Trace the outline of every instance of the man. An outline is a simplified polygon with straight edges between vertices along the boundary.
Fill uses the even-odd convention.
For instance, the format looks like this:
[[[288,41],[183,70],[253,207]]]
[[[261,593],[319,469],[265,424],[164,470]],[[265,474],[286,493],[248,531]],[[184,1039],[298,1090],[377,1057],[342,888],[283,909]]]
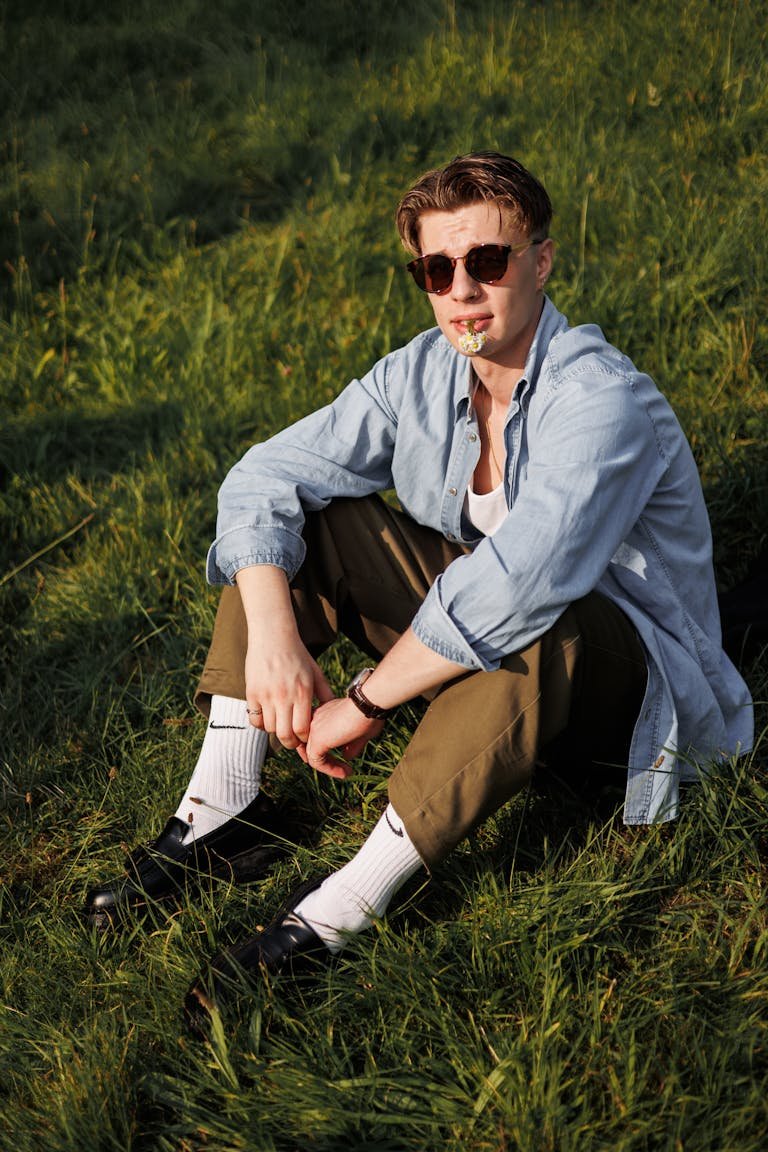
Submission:
[[[416,285],[428,293],[438,325],[384,358],[329,405],[248,452],[228,475],[220,491],[218,533],[208,556],[208,579],[226,585],[197,700],[211,715],[201,755],[180,807],[149,854],[142,849],[125,878],[89,893],[88,914],[97,922],[178,887],[189,868],[258,870],[280,825],[258,789],[269,734],[313,767],[340,779],[395,706],[422,694],[432,700],[389,784],[389,805],[360,851],[341,871],[298,891],[268,929],[214,959],[211,975],[194,982],[186,1002],[192,1018],[204,1017],[237,973],[291,970],[305,957],[329,957],[384,912],[395,890],[421,867],[431,867],[529,781],[536,762],[554,742],[572,747],[574,772],[585,748],[593,762],[625,766],[625,822],[650,824],[676,815],[679,782],[713,759],[752,745],[752,713],[748,690],[721,647],[708,520],[692,455],[671,408],[654,386],[591,325],[572,329],[543,293],[553,262],[550,200],[542,185],[514,159],[484,151],[425,174],[402,199],[396,219]],[[341,630],[380,661],[355,679],[346,696],[335,699],[315,659]],[[403,511],[395,511],[375,494],[393,487]]]

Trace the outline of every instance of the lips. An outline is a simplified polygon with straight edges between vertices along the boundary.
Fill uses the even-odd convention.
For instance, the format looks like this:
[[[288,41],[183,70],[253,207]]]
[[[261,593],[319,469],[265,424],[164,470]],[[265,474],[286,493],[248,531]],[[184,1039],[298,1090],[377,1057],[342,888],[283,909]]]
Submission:
[[[479,316],[463,316],[455,318],[452,323],[462,331],[471,332],[482,332],[491,324],[491,317],[487,315],[481,315]]]

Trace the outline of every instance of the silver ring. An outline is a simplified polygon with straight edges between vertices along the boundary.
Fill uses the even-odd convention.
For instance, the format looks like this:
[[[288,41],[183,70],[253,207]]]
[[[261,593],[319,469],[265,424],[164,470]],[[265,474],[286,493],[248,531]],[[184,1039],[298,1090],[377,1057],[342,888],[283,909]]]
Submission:
[[[246,713],[249,715],[261,715],[263,710],[259,707],[257,707],[252,709],[246,708]]]

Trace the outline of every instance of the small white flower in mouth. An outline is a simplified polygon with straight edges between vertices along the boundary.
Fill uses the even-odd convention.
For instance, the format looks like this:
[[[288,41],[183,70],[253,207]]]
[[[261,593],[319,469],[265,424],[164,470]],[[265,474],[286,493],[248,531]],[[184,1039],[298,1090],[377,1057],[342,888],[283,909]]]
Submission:
[[[459,345],[460,349],[464,354],[473,355],[481,351],[487,340],[487,334],[484,332],[476,332],[474,328],[474,321],[467,321],[467,330],[459,336]]]

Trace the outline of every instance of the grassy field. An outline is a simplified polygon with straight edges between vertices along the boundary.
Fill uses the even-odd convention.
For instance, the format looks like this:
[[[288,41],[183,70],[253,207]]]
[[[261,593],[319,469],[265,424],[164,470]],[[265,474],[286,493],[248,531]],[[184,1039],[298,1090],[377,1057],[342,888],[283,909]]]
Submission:
[[[101,939],[86,931],[79,916],[86,887],[119,871],[124,849],[152,837],[174,808],[202,736],[189,696],[204,655],[217,599],[202,575],[220,479],[245,447],[334,395],[351,376],[431,322],[428,305],[406,281],[391,216],[399,194],[422,169],[471,148],[495,147],[520,157],[551,190],[559,255],[549,294],[572,321],[595,320],[668,394],[695,448],[712,517],[719,584],[726,589],[741,577],[768,536],[768,155],[768,5],[752,0],[624,3],[294,0],[294,4],[63,0],[0,1],[0,974],[0,1147],[12,1150],[288,1151],[301,1149],[745,1152],[764,1148],[768,1123],[768,873],[766,743],[768,659],[746,663],[761,735],[754,755],[719,767],[688,795],[674,827],[627,830],[606,806],[540,787],[503,810],[420,891],[409,887],[387,921],[349,949],[338,967],[306,990],[262,986],[205,1046],[184,1036],[178,1011],[185,987],[215,949],[266,919],[299,878],[347,859],[375,817],[418,708],[403,709],[347,786],[311,778],[285,754],[272,765],[269,791],[294,802],[318,837],[248,889],[218,885],[174,914]],[[339,688],[360,656],[342,642],[325,661]]]

